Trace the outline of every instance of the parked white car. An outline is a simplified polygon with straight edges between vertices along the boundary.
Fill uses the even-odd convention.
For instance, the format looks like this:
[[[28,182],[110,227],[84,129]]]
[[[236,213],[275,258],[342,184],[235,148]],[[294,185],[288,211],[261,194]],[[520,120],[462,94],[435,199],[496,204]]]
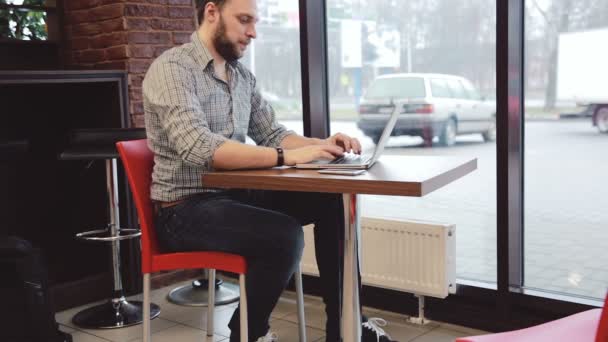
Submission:
[[[494,141],[496,136],[495,111],[495,105],[481,97],[471,82],[462,77],[442,74],[423,74],[410,73],[384,75],[377,78],[366,91],[360,103],[358,127],[376,143],[394,107],[401,111],[392,136],[407,135],[421,136],[427,145],[431,146],[433,137],[437,136],[441,145],[450,146],[454,144],[456,136],[460,134],[481,133],[485,141]]]

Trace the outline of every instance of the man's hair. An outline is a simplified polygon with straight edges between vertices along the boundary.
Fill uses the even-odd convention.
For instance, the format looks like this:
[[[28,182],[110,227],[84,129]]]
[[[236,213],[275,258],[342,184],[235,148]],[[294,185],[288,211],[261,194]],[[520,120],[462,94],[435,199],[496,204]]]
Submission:
[[[223,9],[222,8],[228,0],[196,0],[197,6],[197,14],[198,24],[201,25],[204,19],[204,14],[206,5],[209,3],[214,3],[219,10]]]

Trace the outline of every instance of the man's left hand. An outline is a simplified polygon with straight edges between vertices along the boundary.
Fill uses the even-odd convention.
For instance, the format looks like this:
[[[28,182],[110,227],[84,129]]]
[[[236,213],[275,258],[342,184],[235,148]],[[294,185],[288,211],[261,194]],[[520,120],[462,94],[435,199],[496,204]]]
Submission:
[[[329,144],[337,145],[343,148],[345,152],[351,152],[359,154],[361,153],[361,145],[358,139],[354,138],[342,133],[337,133],[324,140]]]

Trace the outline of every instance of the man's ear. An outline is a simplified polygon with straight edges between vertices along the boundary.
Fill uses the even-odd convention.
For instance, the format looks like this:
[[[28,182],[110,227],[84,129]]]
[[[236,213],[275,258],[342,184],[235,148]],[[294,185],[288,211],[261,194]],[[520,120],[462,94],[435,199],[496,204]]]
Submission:
[[[219,14],[219,10],[217,6],[212,2],[210,2],[206,4],[205,9],[205,13],[204,17],[207,22],[207,20],[211,23],[212,23],[216,21]]]

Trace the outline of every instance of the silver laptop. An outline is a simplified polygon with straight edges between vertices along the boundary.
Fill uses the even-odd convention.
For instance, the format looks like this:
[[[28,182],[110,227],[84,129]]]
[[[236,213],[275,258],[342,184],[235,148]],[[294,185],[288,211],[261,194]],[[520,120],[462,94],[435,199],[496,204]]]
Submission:
[[[316,160],[309,163],[300,164],[296,164],[295,168],[306,169],[369,169],[377,160],[381,155],[395,125],[399,114],[398,106],[394,106],[393,111],[385,127],[372,155],[366,155],[364,154],[358,155],[350,153],[346,153],[342,156],[333,160]]]

